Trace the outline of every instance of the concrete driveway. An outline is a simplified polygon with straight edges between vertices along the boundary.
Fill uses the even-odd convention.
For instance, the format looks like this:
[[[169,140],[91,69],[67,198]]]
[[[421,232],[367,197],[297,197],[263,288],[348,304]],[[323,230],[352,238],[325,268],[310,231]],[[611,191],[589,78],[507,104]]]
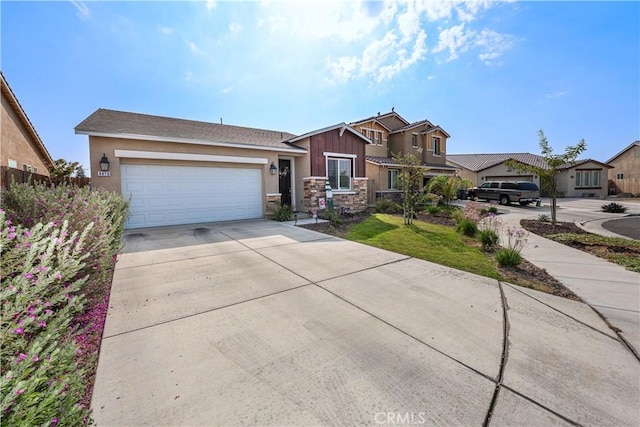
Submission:
[[[592,309],[585,305],[284,224],[267,221],[251,221],[136,230],[125,233],[125,246],[116,268],[92,403],[93,415],[98,426],[117,425],[484,425],[640,425],[640,364]]]

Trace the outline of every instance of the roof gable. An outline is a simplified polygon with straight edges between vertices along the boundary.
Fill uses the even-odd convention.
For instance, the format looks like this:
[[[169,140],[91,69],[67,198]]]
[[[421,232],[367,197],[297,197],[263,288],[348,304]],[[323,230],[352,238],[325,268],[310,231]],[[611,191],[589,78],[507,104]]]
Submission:
[[[36,150],[40,153],[43,163],[49,167],[53,167],[53,159],[38,134],[18,100],[5,78],[4,74],[0,70],[0,78],[1,92],[7,99],[11,107],[23,126],[27,131],[35,145]]]
[[[635,146],[640,147],[640,141],[634,141],[629,145],[612,157],[608,160],[607,161],[606,163],[609,163],[613,161],[620,156],[625,153],[633,147]]]
[[[159,140],[169,142],[211,144],[219,143],[240,146],[254,146],[266,149],[284,149],[305,151],[301,148],[289,145],[286,141],[295,135],[285,132],[190,120],[111,110],[100,108],[75,127],[75,133],[80,134],[119,137],[133,139]]]
[[[378,113],[377,115],[353,122],[350,124],[353,126],[364,123],[374,121],[378,123],[389,131],[393,131],[399,127],[409,124],[409,122],[396,112],[395,112],[393,108],[390,112],[382,114]],[[398,127],[398,121],[401,124]]]
[[[568,163],[565,164],[557,168],[560,170],[563,170],[581,166],[586,164],[589,163],[594,163],[604,168],[611,169],[613,168],[613,166],[591,159],[581,159],[583,160],[578,160],[574,162]]]
[[[288,138],[287,142],[294,143],[302,140],[309,137],[323,133],[332,131],[340,128],[340,136],[346,131],[353,133],[354,135],[363,140],[366,144],[370,144],[373,142],[371,140],[363,135],[352,127],[343,122],[338,124],[312,131],[306,133],[289,139]]]

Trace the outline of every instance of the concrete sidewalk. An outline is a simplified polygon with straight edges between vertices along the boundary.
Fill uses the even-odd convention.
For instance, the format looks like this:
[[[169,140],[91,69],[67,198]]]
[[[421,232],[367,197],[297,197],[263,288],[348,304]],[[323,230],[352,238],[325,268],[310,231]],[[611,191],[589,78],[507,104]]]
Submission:
[[[529,232],[528,243],[522,251],[523,257],[535,265],[545,270],[574,292],[599,313],[614,327],[631,347],[637,357],[640,350],[640,273],[631,272],[618,265],[584,252],[533,234]],[[501,217],[506,227],[520,227],[520,219],[538,219],[529,213],[513,209]],[[601,222],[612,218],[607,218],[600,220],[592,220],[584,222],[590,224],[588,231],[606,235],[612,235],[597,225]],[[566,220],[559,213],[559,221]]]
[[[585,304],[545,294],[274,221],[249,221],[136,230],[125,233],[125,246],[116,267],[92,402],[93,416],[97,425],[199,425],[365,425],[388,424],[435,425],[596,425],[639,426],[640,364],[599,316]]]

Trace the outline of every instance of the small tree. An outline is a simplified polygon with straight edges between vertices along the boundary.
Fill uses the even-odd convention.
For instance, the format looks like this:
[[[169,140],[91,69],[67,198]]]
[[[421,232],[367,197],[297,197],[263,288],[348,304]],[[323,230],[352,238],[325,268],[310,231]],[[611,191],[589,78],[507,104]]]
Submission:
[[[430,180],[428,187],[428,191],[442,196],[445,201],[445,204],[449,207],[451,199],[455,197],[458,189],[465,189],[472,186],[472,182],[455,175],[451,176],[440,175]]]
[[[394,154],[392,158],[402,167],[398,174],[398,181],[402,190],[402,205],[405,225],[411,225],[416,212],[416,208],[421,195],[420,186],[425,168],[420,166],[421,162],[421,156],[422,150],[418,149],[415,154],[398,155]]]
[[[79,178],[86,178],[86,173],[82,165],[78,165],[76,168],[76,177]]]
[[[79,166],[79,162],[69,162],[62,158],[53,161],[53,166],[50,170],[50,174],[51,180],[55,183],[59,183],[70,177],[76,171]]]
[[[545,162],[545,167],[534,166],[522,163],[512,159],[505,162],[506,166],[520,172],[532,173],[539,176],[541,181],[542,187],[547,190],[551,198],[551,222],[555,225],[557,218],[557,177],[559,169],[564,166],[574,164],[578,156],[586,150],[586,144],[583,138],[574,146],[566,146],[564,154],[553,154],[553,149],[549,144],[543,130],[538,130],[540,150]]]

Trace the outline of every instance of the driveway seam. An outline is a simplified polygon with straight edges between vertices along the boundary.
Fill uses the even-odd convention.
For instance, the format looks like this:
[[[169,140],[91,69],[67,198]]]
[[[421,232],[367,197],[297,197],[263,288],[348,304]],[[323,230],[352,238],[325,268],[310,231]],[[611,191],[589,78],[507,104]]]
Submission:
[[[597,304],[592,304],[593,307],[605,308],[606,309],[622,311],[633,313],[639,313],[640,315],[640,311],[636,310],[627,309],[615,307],[613,307]]]
[[[502,282],[498,280],[498,285],[503,314],[503,338],[501,358],[499,370],[496,384],[493,396],[483,424],[483,427],[489,426],[495,409],[502,384],[508,358],[509,344],[509,337],[510,327],[508,315],[508,310],[509,308],[506,296],[503,289]]]
[[[103,340],[124,335],[146,329],[166,324],[196,316],[231,307],[245,303],[265,298],[309,286],[315,284],[307,280],[307,283],[275,292],[258,296],[244,300],[217,307],[175,318],[134,329],[103,337]]]
[[[574,426],[578,427],[582,427],[582,424],[572,420],[552,409],[542,404],[522,393],[516,390],[505,384],[503,384],[502,387],[507,390],[517,395],[535,405],[551,413],[561,419]]]

